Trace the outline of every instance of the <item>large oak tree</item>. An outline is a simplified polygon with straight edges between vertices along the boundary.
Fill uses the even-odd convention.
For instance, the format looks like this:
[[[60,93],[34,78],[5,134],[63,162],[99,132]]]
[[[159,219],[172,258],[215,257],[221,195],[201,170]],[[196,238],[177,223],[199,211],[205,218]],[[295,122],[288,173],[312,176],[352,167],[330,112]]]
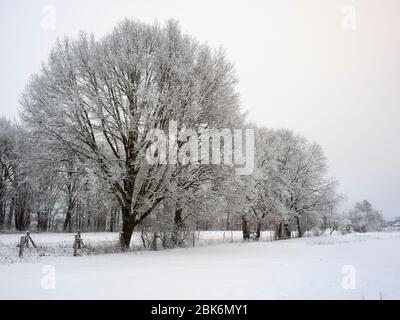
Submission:
[[[22,108],[22,118],[32,134],[39,138],[45,138],[67,154],[72,153],[96,175],[104,181],[121,206],[123,221],[123,246],[128,247],[134,227],[148,216],[169,191],[169,185],[176,174],[182,170],[178,165],[150,164],[146,161],[146,151],[150,143],[146,136],[154,128],[168,131],[169,120],[177,121],[179,128],[185,126],[195,130],[199,128],[218,128],[229,126],[238,113],[238,102],[235,86],[236,81],[232,65],[226,61],[223,50],[213,50],[181,32],[176,22],[170,20],[164,27],[125,20],[108,35],[100,39],[83,34],[76,40],[66,39],[57,42],[41,72],[33,76],[21,100]],[[199,177],[199,170],[192,176]]]

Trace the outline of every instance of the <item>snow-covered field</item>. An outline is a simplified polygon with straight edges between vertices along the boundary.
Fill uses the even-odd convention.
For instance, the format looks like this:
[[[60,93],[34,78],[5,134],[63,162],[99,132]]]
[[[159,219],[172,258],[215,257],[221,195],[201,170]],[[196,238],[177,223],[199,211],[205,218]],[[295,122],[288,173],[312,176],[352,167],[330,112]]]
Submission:
[[[33,233],[31,235],[34,241],[39,245],[44,245],[42,246],[58,244],[59,245],[63,244],[72,246],[72,243],[74,238],[74,234],[68,233]],[[229,242],[232,237],[234,241],[238,241],[242,239],[242,231],[201,231],[199,232],[195,231],[195,240],[223,240]],[[82,233],[82,237],[83,239],[92,243],[118,241],[120,235],[116,232],[111,233],[109,232],[95,232],[91,233]],[[20,234],[12,233],[7,234],[0,234],[0,245],[17,245],[19,241],[20,236],[25,235],[24,233]],[[134,232],[132,237],[131,244],[141,245],[140,232]],[[262,240],[270,240],[270,231],[262,231]]]
[[[6,264],[24,262],[33,262],[43,260],[43,256],[69,256],[73,255],[73,248],[74,234],[68,233],[34,233],[30,235],[39,248],[25,250],[23,259],[18,258],[18,246],[20,237],[25,233],[11,233],[9,234],[0,234],[0,264]],[[81,236],[86,247],[90,247],[90,250],[82,250],[81,255],[98,254],[120,251],[119,236],[117,232],[112,233],[108,232],[100,232],[96,233],[82,233]],[[241,231],[197,231],[189,237],[187,246],[193,246],[194,240],[194,247],[236,242],[241,242],[243,238]],[[132,237],[131,244],[131,250],[139,250],[143,249],[143,244],[140,232],[135,232]],[[273,232],[267,231],[263,231],[261,235],[261,241],[273,241]]]
[[[144,251],[103,255],[74,257],[70,256],[60,257],[49,256],[41,257],[33,262],[0,264],[0,299],[217,299],[381,299],[400,299],[400,231],[380,233],[354,234],[342,236],[310,237],[270,242],[228,243],[212,246],[167,250],[154,252]],[[33,236],[36,242],[58,243],[63,240],[63,234],[38,234]],[[15,235],[0,235],[0,248],[13,246],[15,239]],[[97,237],[103,241],[105,235],[116,236],[108,234],[94,234],[89,236],[93,242]]]

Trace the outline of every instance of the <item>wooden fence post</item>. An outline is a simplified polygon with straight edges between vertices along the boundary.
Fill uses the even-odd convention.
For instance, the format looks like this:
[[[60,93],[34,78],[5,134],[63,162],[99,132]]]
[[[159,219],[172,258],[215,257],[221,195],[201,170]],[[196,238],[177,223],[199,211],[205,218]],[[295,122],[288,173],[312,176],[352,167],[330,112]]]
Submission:
[[[23,258],[23,255],[25,243],[25,236],[23,236],[20,238],[19,251],[19,257],[22,258]]]
[[[74,254],[72,255],[77,256],[78,254],[78,250],[79,250],[84,246],[83,241],[82,237],[81,239],[81,235],[80,231],[77,231],[77,233],[74,237],[74,245],[73,243]]]
[[[29,241],[31,242],[34,248],[38,248],[37,247],[30,235],[30,234],[29,230],[26,234],[26,245],[28,249],[29,247]]]
[[[74,241],[73,250],[74,248],[73,256],[77,256],[78,244],[78,235],[75,235],[74,237]]]
[[[80,231],[77,231],[78,241],[78,249],[81,249],[82,244],[83,245]]]

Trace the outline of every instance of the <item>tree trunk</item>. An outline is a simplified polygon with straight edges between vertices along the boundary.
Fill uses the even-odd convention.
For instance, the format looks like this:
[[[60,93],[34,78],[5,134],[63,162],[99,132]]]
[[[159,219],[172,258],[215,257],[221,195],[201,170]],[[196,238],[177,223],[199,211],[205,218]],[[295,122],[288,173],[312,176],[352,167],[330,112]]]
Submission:
[[[275,240],[280,240],[282,237],[282,222],[279,222],[279,224],[277,224],[275,234]]]
[[[275,234],[275,238],[276,240],[287,239],[291,238],[291,232],[289,226],[289,224],[281,222],[278,223],[277,228]]]
[[[231,229],[230,222],[230,213],[227,214],[226,226],[226,230],[229,231]]]
[[[291,237],[291,232],[288,224],[286,224],[288,223],[284,224],[284,238],[286,239],[290,239]]]
[[[69,205],[67,209],[67,210],[63,227],[63,231],[66,232],[71,231],[71,223],[72,211]]]
[[[182,234],[184,230],[184,226],[185,227],[182,215],[183,209],[181,208],[176,208],[175,211],[174,220],[174,224],[171,237],[171,240],[174,246],[182,246],[184,241]]]
[[[299,216],[296,216],[296,223],[298,231],[298,237],[302,237],[303,236],[303,232],[301,228],[300,220]]]
[[[157,251],[157,243],[158,235],[155,231],[153,234],[153,238],[152,247],[153,251]]]
[[[259,241],[259,240],[261,236],[261,223],[260,221],[257,225],[256,231],[255,240]]]
[[[26,210],[24,207],[18,206],[17,205],[17,209],[15,211],[15,222],[16,230],[19,231],[25,231],[29,228],[30,224],[30,215]]]
[[[136,216],[129,211],[131,210],[130,206],[123,206],[121,207],[122,211],[123,221],[122,230],[121,241],[121,245],[122,249],[129,248],[131,240],[135,225],[135,220]]]
[[[17,186],[19,189],[16,197],[15,212],[15,226],[17,231],[24,231],[28,229],[30,225],[30,219],[29,204],[31,193],[30,195],[29,187],[25,184]]]
[[[245,217],[246,216],[242,216],[242,226],[243,238],[244,240],[248,240],[250,239],[250,235],[248,229],[248,223]]]
[[[5,184],[2,177],[1,176],[2,181],[0,183],[0,229],[1,231],[4,227],[5,221],[5,205],[4,207],[5,201]]]
[[[40,209],[37,213],[37,229],[39,232],[42,231],[42,212],[41,214]]]
[[[95,227],[97,232],[102,232],[106,231],[106,219],[107,215],[106,212],[101,211],[99,212],[98,212],[96,221],[95,223]]]
[[[38,222],[37,226],[38,230],[43,232],[47,231],[48,227],[49,219],[49,209],[47,208],[41,212],[39,210],[38,215]]]
[[[9,209],[8,216],[6,223],[6,228],[10,230],[11,229],[14,212],[14,209],[15,201],[14,197],[12,197],[10,203]]]
[[[63,230],[65,232],[71,232],[72,230],[72,218],[73,210],[75,206],[75,202],[72,195],[69,195],[68,204],[67,210],[64,223]]]
[[[5,215],[4,204],[2,195],[0,195],[0,229],[1,231],[4,227],[5,221]]]
[[[113,232],[115,228],[116,216],[116,209],[112,208],[110,214],[111,214],[110,219],[110,226],[109,231],[112,232]]]

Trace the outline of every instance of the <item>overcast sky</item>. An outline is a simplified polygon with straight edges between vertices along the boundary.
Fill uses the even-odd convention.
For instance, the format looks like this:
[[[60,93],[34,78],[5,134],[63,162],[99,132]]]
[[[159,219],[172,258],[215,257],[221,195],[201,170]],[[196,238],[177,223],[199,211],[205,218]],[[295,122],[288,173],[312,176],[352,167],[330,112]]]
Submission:
[[[398,139],[400,135],[400,0],[317,0],[235,1],[231,0],[167,1],[142,0],[76,1],[71,0],[53,1],[0,0],[0,117],[17,118],[18,99],[31,74],[39,70],[41,62],[45,60],[56,38],[64,35],[76,36],[79,30],[86,30],[100,36],[110,31],[115,24],[126,16],[146,22],[163,21],[169,18],[178,19],[184,31],[213,46],[221,45],[226,48],[229,59],[235,63],[240,82],[238,87],[243,107],[249,112],[249,119],[260,125],[289,128],[321,144],[328,158],[330,173],[339,179],[341,192],[347,194],[348,200],[342,209],[347,210],[357,201],[367,199],[388,218],[400,215],[397,204],[400,194],[400,149]]]

